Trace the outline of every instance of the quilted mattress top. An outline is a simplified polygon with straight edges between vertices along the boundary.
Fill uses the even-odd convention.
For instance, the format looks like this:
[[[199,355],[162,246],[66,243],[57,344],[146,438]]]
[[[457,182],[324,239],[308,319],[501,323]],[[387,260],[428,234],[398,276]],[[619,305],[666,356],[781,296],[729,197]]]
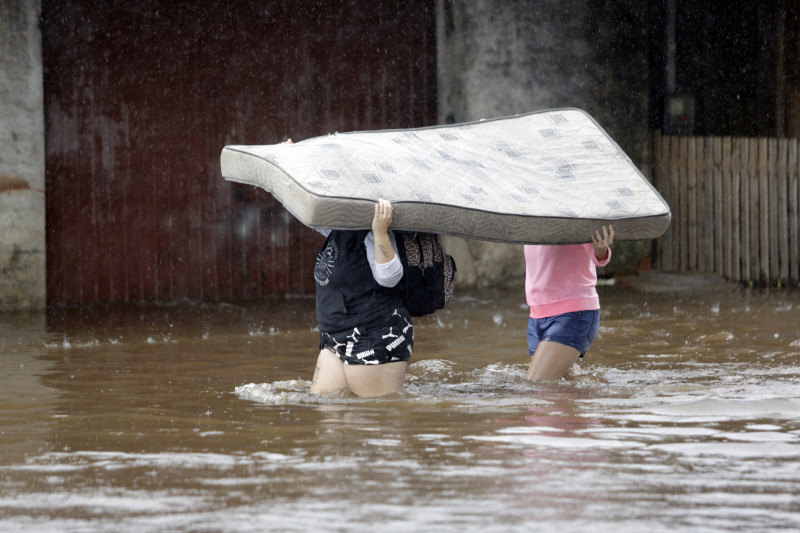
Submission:
[[[333,134],[288,144],[223,147],[221,158],[222,175],[226,180],[259,186],[273,194],[301,222],[314,228],[365,229],[371,226],[374,202],[380,197],[392,201],[394,208],[393,229],[431,232],[508,243],[552,244],[589,242],[591,234],[603,224],[613,223],[618,240],[654,239],[664,233],[670,221],[670,207],[637,168],[593,118],[579,109],[557,109],[469,123],[402,130],[386,130]]]

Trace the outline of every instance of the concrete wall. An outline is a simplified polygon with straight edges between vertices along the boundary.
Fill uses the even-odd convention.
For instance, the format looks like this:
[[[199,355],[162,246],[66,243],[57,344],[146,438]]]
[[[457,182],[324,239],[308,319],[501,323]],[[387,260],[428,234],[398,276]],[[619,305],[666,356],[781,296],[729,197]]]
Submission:
[[[40,9],[40,0],[0,0],[0,311],[43,308],[45,304],[45,196],[44,133],[41,40],[38,24]]]
[[[609,133],[645,174],[649,176],[648,83],[648,3],[644,0],[438,0],[438,10],[440,122],[463,122],[559,107],[577,107],[589,112]],[[524,262],[521,246],[446,238],[443,246],[455,257],[458,268],[458,284],[463,287],[488,287],[500,284],[521,286],[524,275]],[[620,243],[614,246],[614,260],[609,270],[623,271],[622,260],[632,252],[634,263],[649,247],[649,243]]]

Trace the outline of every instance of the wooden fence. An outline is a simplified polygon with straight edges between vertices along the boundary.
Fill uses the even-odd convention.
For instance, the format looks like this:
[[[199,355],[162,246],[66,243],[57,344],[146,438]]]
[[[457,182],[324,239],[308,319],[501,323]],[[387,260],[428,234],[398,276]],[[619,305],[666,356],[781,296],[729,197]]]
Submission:
[[[800,284],[800,218],[800,193],[798,189],[800,139],[769,138],[663,136],[656,132],[654,140],[654,164],[653,183],[672,208],[672,221],[666,234],[657,241],[654,267],[666,271],[718,273],[728,279],[761,285],[783,286]]]

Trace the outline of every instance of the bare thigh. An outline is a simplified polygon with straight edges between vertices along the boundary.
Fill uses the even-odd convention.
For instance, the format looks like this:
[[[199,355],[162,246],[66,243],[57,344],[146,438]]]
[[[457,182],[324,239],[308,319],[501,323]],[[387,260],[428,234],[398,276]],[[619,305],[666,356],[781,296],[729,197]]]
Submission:
[[[310,392],[314,394],[326,394],[349,387],[344,372],[344,364],[335,353],[327,349],[322,349],[319,354],[311,384]]]
[[[360,397],[372,397],[384,395],[402,390],[408,362],[392,362],[376,365],[344,365],[344,372],[349,388]]]
[[[319,354],[310,390],[314,394],[326,394],[348,388],[357,395],[361,397],[371,397],[380,396],[402,390],[408,362],[396,362],[377,365],[345,365],[333,351],[324,348]]]
[[[565,376],[580,356],[580,352],[576,348],[551,341],[542,341],[538,346],[531,360],[527,374],[525,379],[532,380],[547,380],[558,379]]]

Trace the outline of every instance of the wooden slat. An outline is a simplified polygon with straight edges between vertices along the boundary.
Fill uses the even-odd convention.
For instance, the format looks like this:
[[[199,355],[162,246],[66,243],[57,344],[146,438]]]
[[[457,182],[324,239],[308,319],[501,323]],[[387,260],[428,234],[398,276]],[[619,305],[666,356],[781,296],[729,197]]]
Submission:
[[[674,249],[673,270],[683,270],[685,267],[685,245],[681,244],[685,237],[685,214],[682,208],[683,196],[681,193],[682,185],[681,161],[682,153],[680,149],[680,137],[670,137],[670,178],[672,182],[673,220],[674,231],[673,235]]]
[[[711,184],[708,175],[706,163],[710,152],[710,142],[708,137],[698,137],[696,140],[696,155],[695,166],[696,186],[695,199],[696,197],[697,247],[697,261],[696,270],[702,272],[706,271],[706,259],[709,254],[708,245],[708,229],[706,225],[706,214],[710,207],[706,201],[709,191],[711,191]]]
[[[653,148],[652,171],[652,175],[653,185],[662,196],[669,206],[671,202],[668,193],[668,188],[663,187],[667,182],[663,171],[664,155],[663,138],[660,131],[656,130],[653,135],[652,144]],[[668,227],[666,232],[655,241],[655,250],[653,260],[653,267],[658,270],[666,270],[665,256],[667,255],[667,244],[669,239],[670,227]]]
[[[794,139],[789,142],[787,166],[788,178],[789,215],[788,219],[789,227],[788,231],[789,243],[789,273],[790,283],[794,285],[800,285],[800,176],[798,149],[799,139]]]
[[[777,139],[777,153],[776,174],[774,178],[777,198],[777,213],[775,214],[777,230],[774,244],[777,248],[778,267],[777,272],[779,283],[785,286],[788,282],[789,273],[788,256],[789,252],[788,235],[788,189],[787,172],[788,142],[785,138]]]
[[[718,272],[728,279],[733,278],[733,230],[732,226],[733,206],[733,185],[732,146],[730,137],[722,137],[720,141],[720,161],[721,165],[720,176],[720,187],[716,201],[722,212],[721,223],[717,222],[720,228],[716,245],[718,257],[716,263]]]
[[[767,169],[766,178],[767,196],[766,213],[762,214],[763,219],[767,222],[768,230],[768,236],[765,253],[768,257],[768,272],[767,283],[772,284],[777,283],[779,276],[779,260],[778,209],[779,205],[778,198],[777,175],[777,138],[766,138],[767,148]]]
[[[678,165],[679,193],[680,237],[682,245],[680,259],[680,270],[686,273],[690,268],[690,261],[696,252],[692,252],[693,245],[692,232],[693,215],[690,208],[695,204],[690,198],[689,153],[689,139],[681,136],[678,140]]]
[[[767,138],[758,138],[758,190],[759,188],[758,217],[759,247],[758,251],[759,273],[759,281],[763,283],[769,284],[771,271],[769,241],[770,232],[769,193],[769,143]]]
[[[706,233],[706,253],[704,271],[709,272],[722,271],[721,265],[716,265],[722,258],[722,250],[720,246],[722,239],[722,151],[722,145],[719,137],[708,137],[705,142],[706,146],[706,158],[705,169],[708,185],[705,196],[706,207],[704,224]],[[719,219],[719,223],[715,223],[716,219]]]
[[[661,141],[662,151],[663,155],[660,163],[661,175],[663,179],[662,184],[662,189],[666,192],[668,204],[672,211],[672,216],[667,233],[667,238],[665,242],[666,247],[664,260],[667,262],[662,264],[664,269],[668,271],[673,271],[677,269],[677,249],[676,247],[677,221],[675,213],[677,208],[673,175],[670,164],[672,157],[673,142],[671,137],[663,137]]]
[[[750,196],[750,185],[753,179],[752,166],[750,163],[750,148],[751,144],[749,139],[740,139],[741,144],[740,161],[739,169],[741,178],[741,185],[739,189],[741,193],[740,211],[742,216],[739,237],[742,243],[741,250],[741,254],[739,259],[742,269],[742,275],[740,279],[743,281],[750,281],[753,279],[750,260],[752,246],[750,240],[750,215],[752,212]]]
[[[750,272],[751,276],[749,281],[758,281],[761,266],[759,262],[760,239],[759,224],[760,220],[759,215],[759,194],[760,190],[759,185],[759,143],[757,138],[748,138],[749,149],[749,181],[748,185],[750,190],[749,202],[750,218],[749,222],[750,246],[748,252],[748,258],[750,265]]]
[[[654,187],[668,203],[667,196],[662,187],[663,178],[660,172],[660,164],[662,160],[662,150],[660,145],[661,139],[660,131],[656,130],[653,134],[651,142],[653,157],[651,160],[651,169],[652,183]],[[664,234],[660,238],[656,239],[652,257],[652,264],[654,269],[661,269],[664,252]]]
[[[707,264],[707,272],[724,272],[724,258],[723,233],[725,221],[723,199],[723,173],[722,150],[722,137],[713,137],[711,150],[712,154],[711,162],[713,185],[713,194],[709,195],[709,201],[713,208],[713,212],[707,215],[707,225],[713,236],[713,241],[709,247],[713,252]]]
[[[668,271],[676,271],[678,262],[677,259],[678,255],[676,237],[678,231],[677,226],[678,222],[676,216],[677,211],[676,182],[673,173],[673,168],[671,164],[673,159],[673,151],[675,144],[673,137],[663,137],[661,143],[663,156],[660,164],[662,179],[662,188],[666,193],[667,202],[670,207],[672,214],[671,220],[666,235],[666,246],[664,262],[661,267]]]
[[[741,242],[741,189],[742,148],[743,142],[738,138],[732,139],[731,150],[731,199],[730,203],[731,207],[731,221],[730,246],[731,268],[730,279],[738,281],[742,281]]]
[[[678,269],[678,257],[680,252],[678,246],[678,236],[679,232],[678,221],[678,181],[675,175],[675,167],[673,163],[675,159],[675,150],[677,146],[677,139],[674,137],[665,137],[662,142],[662,146],[664,146],[664,161],[663,166],[665,179],[668,180],[664,185],[664,189],[668,191],[669,205],[672,212],[672,216],[669,227],[669,254],[667,258],[668,261],[666,269],[671,272]]]

